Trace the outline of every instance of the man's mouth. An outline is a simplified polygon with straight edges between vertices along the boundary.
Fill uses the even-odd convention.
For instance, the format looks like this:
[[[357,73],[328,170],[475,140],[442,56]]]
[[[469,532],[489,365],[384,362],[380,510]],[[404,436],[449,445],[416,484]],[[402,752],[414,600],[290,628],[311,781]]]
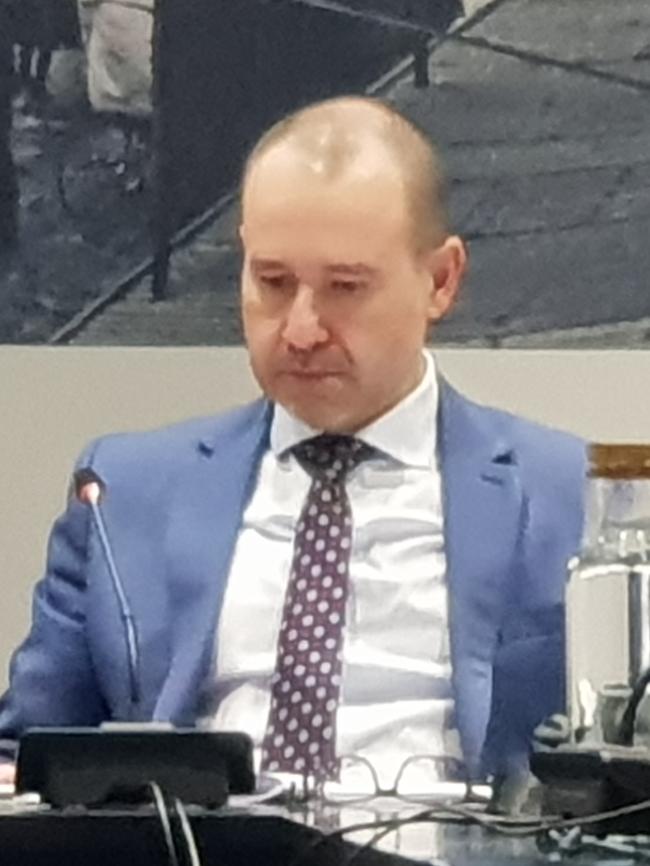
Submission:
[[[290,370],[284,371],[284,375],[300,379],[319,379],[331,377],[337,377],[342,375],[342,371],[332,370],[310,370],[292,369]]]

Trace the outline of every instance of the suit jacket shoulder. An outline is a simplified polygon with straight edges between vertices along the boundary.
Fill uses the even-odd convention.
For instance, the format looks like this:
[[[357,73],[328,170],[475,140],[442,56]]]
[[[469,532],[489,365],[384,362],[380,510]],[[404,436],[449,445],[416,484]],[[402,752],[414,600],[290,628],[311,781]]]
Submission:
[[[552,497],[561,496],[568,507],[574,506],[582,514],[584,482],[586,471],[586,442],[577,435],[533,421],[505,410],[483,405],[462,395],[447,383],[443,382],[441,392],[442,432],[447,431],[449,415],[454,417],[454,429],[461,419],[463,431],[462,446],[472,445],[492,451],[496,462],[510,462],[518,467],[523,488],[538,495]],[[457,438],[457,428],[452,433]]]
[[[133,483],[145,481],[150,489],[159,493],[161,483],[167,483],[174,477],[182,476],[198,454],[210,455],[215,451],[227,462],[230,451],[236,452],[239,444],[253,432],[264,438],[268,431],[271,411],[270,404],[265,400],[261,399],[237,408],[213,415],[193,418],[150,430],[113,433],[101,436],[88,444],[77,460],[77,467],[90,466],[105,480],[130,488]]]

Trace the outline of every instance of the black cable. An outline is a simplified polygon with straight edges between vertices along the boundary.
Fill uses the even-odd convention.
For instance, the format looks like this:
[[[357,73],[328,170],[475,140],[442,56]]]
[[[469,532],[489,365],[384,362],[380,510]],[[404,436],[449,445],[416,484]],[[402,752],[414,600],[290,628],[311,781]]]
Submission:
[[[443,815],[449,814],[438,807],[431,809],[427,809],[407,818],[389,818],[350,824],[328,833],[323,833],[307,845],[290,864],[290,866],[300,866],[309,862],[308,858],[317,848],[337,840],[350,833],[368,830],[382,831],[388,827],[389,831],[409,823],[414,823],[416,819],[424,820],[425,815],[431,820],[436,820],[435,815],[438,811],[443,821]],[[460,819],[450,815],[450,823],[457,823]]]
[[[631,746],[633,742],[636,713],[650,683],[650,668],[647,668],[639,677],[629,698],[619,726],[619,733],[620,743],[625,746]]]
[[[173,836],[168,808],[162,791],[159,785],[155,782],[149,782],[148,785],[153,795],[154,802],[163,832],[168,856],[169,866],[179,866],[179,860]]]
[[[611,820],[615,818],[650,810],[650,798],[637,803],[601,812],[594,813],[574,818],[550,818],[546,819],[532,818],[522,818],[474,813],[460,806],[452,805],[448,807],[449,811],[467,819],[469,823],[473,823],[502,835],[520,838],[554,830],[574,828]]]
[[[504,816],[476,812],[461,806],[452,804],[421,811],[412,816],[363,822],[348,825],[321,836],[314,840],[291,862],[291,866],[298,866],[319,847],[351,833],[366,830],[376,830],[378,838],[363,845],[361,850],[366,849],[392,830],[411,824],[432,822],[473,824],[498,834],[513,838],[523,838],[554,830],[566,829],[598,823],[640,812],[650,810],[650,800],[645,800],[638,803],[606,811],[573,818],[554,818],[546,819]],[[355,851],[352,858],[357,856],[359,852]]]
[[[374,848],[379,841],[391,833],[399,829],[401,825],[396,826],[390,825],[379,830],[365,843],[357,848],[357,850],[353,852],[352,856],[346,861],[345,866],[350,866],[365,852]]]
[[[194,834],[184,805],[179,798],[174,798],[174,805],[178,816],[182,831],[190,866],[202,866]]]

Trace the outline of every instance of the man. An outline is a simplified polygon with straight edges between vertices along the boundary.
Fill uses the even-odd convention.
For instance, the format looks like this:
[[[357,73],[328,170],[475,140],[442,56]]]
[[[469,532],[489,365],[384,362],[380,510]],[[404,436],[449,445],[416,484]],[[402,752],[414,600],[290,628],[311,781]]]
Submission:
[[[11,687],[0,708],[0,732],[12,741],[29,725],[97,724],[105,719],[153,719],[248,731],[260,749],[263,769],[327,777],[347,754],[371,762],[387,787],[411,755],[428,754],[442,775],[454,760],[472,777],[521,769],[535,723],[562,707],[562,603],[566,561],[577,547],[581,524],[584,453],[580,441],[464,399],[439,376],[424,348],[428,328],[451,309],[466,267],[465,245],[446,225],[439,160],[424,136],[396,111],[368,98],[340,98],[309,107],[276,125],[258,143],[245,168],[242,202],[242,313],[252,367],[266,398],[232,412],[149,433],[107,437],[90,446],[78,462],[103,480],[103,514],[137,632],[139,650],[129,658],[120,608],[88,507],[74,499],[52,532],[46,576],[36,590],[33,630],[12,661]]]

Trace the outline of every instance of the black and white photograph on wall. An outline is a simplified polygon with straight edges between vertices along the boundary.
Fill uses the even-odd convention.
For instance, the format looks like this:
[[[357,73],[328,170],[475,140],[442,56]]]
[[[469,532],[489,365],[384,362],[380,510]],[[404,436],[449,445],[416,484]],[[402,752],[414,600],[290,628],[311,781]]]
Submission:
[[[466,242],[471,265],[454,311],[437,326],[431,338],[438,346],[508,348],[650,348],[650,4],[643,0],[192,0],[0,0],[0,343],[68,345],[241,345],[239,303],[238,185],[248,149],[271,123],[304,104],[341,94],[367,94],[387,102],[418,124],[437,145],[446,169],[451,226]]]

